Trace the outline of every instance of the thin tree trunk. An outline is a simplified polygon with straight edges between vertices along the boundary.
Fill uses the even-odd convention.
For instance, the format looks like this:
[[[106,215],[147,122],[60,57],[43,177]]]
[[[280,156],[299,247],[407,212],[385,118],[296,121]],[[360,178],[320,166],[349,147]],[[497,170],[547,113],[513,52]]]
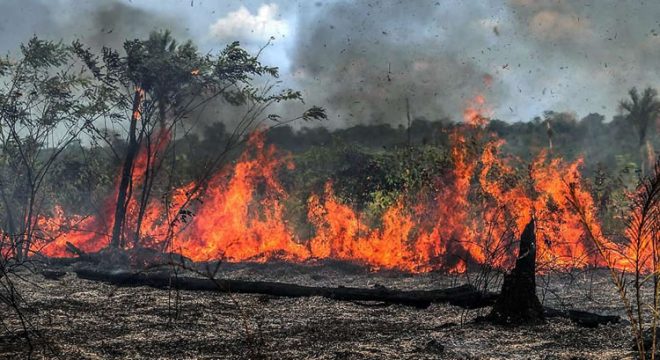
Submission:
[[[143,98],[143,91],[139,88],[135,90],[133,102],[131,121],[129,129],[129,140],[125,159],[123,165],[120,182],[117,193],[117,198],[114,216],[114,221],[110,246],[116,248],[121,247],[121,241],[125,220],[128,203],[127,193],[132,179],[132,174],[134,161],[139,149],[136,133],[137,129],[137,123],[141,118],[140,108]]]
[[[140,239],[141,233],[141,229],[143,220],[146,210],[151,188],[153,176],[151,166],[152,158],[156,154],[152,154],[151,143],[148,135],[146,141],[146,166],[142,191],[141,193],[140,200],[138,215],[136,220],[136,224],[134,236],[134,244],[138,244]]]
[[[147,141],[147,145],[146,149],[147,153],[147,160],[146,164],[145,175],[137,219],[134,240],[135,244],[139,243],[141,232],[141,228],[155,178],[156,174],[155,164],[159,142],[162,139],[158,135],[152,153],[152,143],[150,138],[151,134],[146,137]],[[165,120],[166,112],[165,103],[160,99],[158,103],[159,111],[159,115],[160,131],[165,131]]]
[[[14,255],[18,257],[18,252],[15,235],[16,235],[16,227],[14,218],[13,213],[13,208],[10,204],[7,197],[3,184],[0,184],[0,196],[2,200],[5,207],[5,212],[8,230],[10,238],[12,250]]]
[[[654,164],[656,160],[655,152],[652,144],[650,140],[646,139],[640,146],[641,160],[642,167],[641,169],[642,175],[646,175],[647,168],[652,174],[653,170]]]
[[[18,257],[20,261],[29,256],[29,252],[31,245],[34,229],[34,213],[35,199],[36,195],[34,191],[34,187],[31,185],[29,202],[28,203],[27,213],[25,219],[24,234],[22,234],[23,242],[22,246],[21,257]]]

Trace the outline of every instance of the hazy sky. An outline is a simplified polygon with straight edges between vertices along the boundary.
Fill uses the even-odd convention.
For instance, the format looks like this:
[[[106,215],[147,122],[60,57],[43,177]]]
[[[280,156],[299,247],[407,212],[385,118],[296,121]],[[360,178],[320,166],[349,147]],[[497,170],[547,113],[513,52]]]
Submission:
[[[619,1],[615,0],[571,1],[546,0],[438,1],[406,0],[398,1],[286,0],[258,1],[218,0],[96,0],[0,0],[0,52],[15,51],[19,43],[34,35],[67,40],[78,37],[92,46],[108,45],[119,46],[124,38],[145,36],[151,29],[171,28],[179,38],[190,38],[206,51],[218,50],[228,42],[238,40],[254,52],[271,38],[275,39],[262,56],[263,62],[281,67],[283,83],[304,91],[308,103],[327,107],[334,127],[372,122],[402,123],[405,118],[405,99],[409,98],[413,115],[434,119],[446,116],[459,119],[462,109],[475,94],[483,93],[495,117],[508,121],[529,120],[547,110],[576,112],[579,117],[598,112],[610,117],[618,112],[617,103],[631,86],[658,86],[660,78],[660,1]],[[483,83],[485,77],[493,77],[489,87]]]

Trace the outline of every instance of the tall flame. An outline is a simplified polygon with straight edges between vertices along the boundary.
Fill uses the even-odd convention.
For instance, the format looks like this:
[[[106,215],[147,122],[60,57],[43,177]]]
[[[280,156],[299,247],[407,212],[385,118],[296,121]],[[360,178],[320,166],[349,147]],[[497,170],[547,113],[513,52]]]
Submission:
[[[546,268],[570,268],[604,264],[585,234],[580,218],[572,211],[567,199],[570,184],[581,184],[579,168],[583,161],[568,162],[540,153],[528,167],[525,176],[520,176],[521,161],[512,157],[504,157],[501,152],[504,141],[485,133],[485,99],[478,95],[463,114],[465,122],[450,134],[453,168],[440,182],[443,186],[424,200],[413,201],[404,195],[383,212],[381,219],[370,219],[339,199],[334,192],[332,183],[328,181],[322,194],[313,194],[307,201],[307,220],[314,230],[306,239],[297,235],[287,220],[285,204],[288,194],[278,178],[278,172],[284,169],[294,170],[294,165],[289,156],[280,154],[274,146],[264,144],[263,134],[256,132],[250,138],[248,147],[235,164],[226,167],[211,178],[199,202],[186,201],[198,187],[193,182],[173,191],[168,206],[159,200],[152,200],[147,209],[139,243],[134,245],[163,249],[166,243],[170,249],[194,260],[224,259],[230,261],[267,261],[274,258],[295,261],[330,258],[364,263],[374,269],[398,269],[413,272],[421,272],[442,269],[448,271],[464,271],[467,264],[478,263],[496,267],[508,267],[516,260],[512,245],[532,215],[537,220],[538,254],[540,265]],[[45,256],[67,256],[66,243],[70,242],[83,251],[98,251],[109,244],[108,238],[113,196],[109,196],[104,206],[105,214],[89,217],[65,216],[60,208],[54,209],[54,215],[40,219],[40,228],[55,239],[41,246]],[[133,186],[143,181],[149,161],[143,148],[138,156],[133,173]],[[134,225],[138,202],[131,197],[127,219],[128,229]],[[163,131],[158,137],[153,154],[159,154],[171,136]],[[574,191],[588,204],[594,204],[589,191],[573,187]],[[629,266],[623,260],[615,259],[619,267]],[[594,216],[594,229],[600,229]],[[195,214],[183,219],[181,214]]]

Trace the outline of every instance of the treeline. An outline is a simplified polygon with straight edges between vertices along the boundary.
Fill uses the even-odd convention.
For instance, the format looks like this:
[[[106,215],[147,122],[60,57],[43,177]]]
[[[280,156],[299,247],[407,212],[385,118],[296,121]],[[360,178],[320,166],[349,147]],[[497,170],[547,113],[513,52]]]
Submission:
[[[620,165],[639,163],[640,159],[635,129],[623,116],[616,116],[608,122],[603,115],[592,113],[581,119],[577,119],[573,114],[548,111],[541,117],[537,117],[528,122],[517,122],[513,123],[493,118],[486,127],[487,131],[506,141],[504,148],[507,152],[527,159],[545,149],[570,161],[583,155],[587,169],[593,170],[598,164],[613,168]],[[274,127],[267,132],[267,141],[282,149],[296,153],[305,152],[315,147],[340,146],[357,146],[370,151],[388,151],[398,148],[431,146],[450,147],[448,134],[459,124],[444,120],[431,121],[424,119],[414,119],[409,128],[402,126],[394,127],[388,124],[360,125],[347,128],[332,130],[323,127],[303,128],[297,131],[290,126]],[[659,141],[656,129],[650,133],[652,143],[657,146]],[[216,127],[207,130],[223,130]]]
[[[265,132],[266,143],[275,145],[283,154],[292,153],[296,171],[283,171],[280,175],[288,190],[304,199],[313,192],[321,192],[325,183],[331,178],[338,195],[360,208],[374,206],[383,208],[392,203],[403,189],[420,189],[426,186],[433,186],[435,178],[440,177],[452,168],[450,133],[461,124],[445,120],[431,121],[424,119],[414,119],[410,128],[385,124],[361,125],[333,130],[320,126],[295,129],[289,125],[275,126]],[[616,187],[634,186],[638,178],[642,154],[638,151],[637,133],[625,116],[616,116],[608,122],[603,115],[593,113],[579,120],[573,114],[549,112],[528,122],[511,123],[496,119],[491,120],[484,130],[493,136],[505,140],[501,151],[529,162],[542,151],[569,161],[584,158],[582,170],[585,180],[605,186]],[[113,182],[116,178],[119,162],[101,149],[84,149],[77,145],[65,152],[55,168],[53,179],[63,191],[60,204],[73,209],[88,209],[88,201],[112,190]],[[204,160],[217,155],[232,134],[223,123],[213,123],[176,141],[177,159],[175,173],[179,184],[196,178],[204,168]],[[660,148],[660,138],[654,126],[648,135],[654,148]],[[244,148],[238,145],[227,158],[236,159]],[[119,139],[115,146],[121,153],[126,146]]]
[[[453,167],[451,134],[464,124],[447,120],[412,119],[409,126],[371,124],[331,130],[324,126],[324,109],[314,106],[295,119],[282,119],[268,112],[272,103],[301,100],[300,91],[265,89],[253,78],[277,75],[277,69],[265,66],[234,42],[214,56],[202,54],[191,42],[179,43],[166,32],[125,42],[123,50],[103,49],[101,55],[77,42],[67,46],[35,39],[22,47],[22,57],[0,62],[0,76],[7,80],[0,92],[2,130],[0,134],[0,208],[7,214],[0,222],[5,233],[17,235],[12,242],[29,242],[40,215],[51,212],[59,204],[67,213],[92,214],[113,206],[103,201],[116,190],[115,220],[125,216],[127,202],[119,197],[134,198],[143,210],[151,200],[168,198],[174,190],[193,181],[202,185],[190,195],[201,196],[204,185],[214,173],[235,161],[244,148],[248,133],[258,125],[265,130],[265,141],[293,155],[296,171],[283,170],[280,177],[289,194],[294,216],[305,213],[305,202],[311,193],[319,193],[330,179],[339,198],[361,210],[376,212],[390,205],[403,194],[435,193]],[[623,114],[608,121],[600,114],[591,114],[581,119],[570,113],[548,112],[528,122],[513,123],[493,118],[480,130],[489,137],[504,139],[501,151],[518,159],[521,173],[525,171],[525,165],[541,152],[570,161],[584,157],[583,177],[597,191],[634,186],[645,165],[653,162],[653,149],[660,148],[657,122],[660,106],[656,90],[649,88],[640,93],[632,88],[619,104]],[[243,121],[237,125],[208,121],[191,128],[191,123],[207,106],[244,109]],[[300,120],[321,119],[317,126],[295,129],[287,124]],[[141,178],[131,176],[141,151],[146,161]],[[139,238],[139,220],[136,229],[124,229],[115,239]],[[34,111],[34,104],[44,104],[42,111]],[[50,74],[61,69],[68,70],[55,77]]]

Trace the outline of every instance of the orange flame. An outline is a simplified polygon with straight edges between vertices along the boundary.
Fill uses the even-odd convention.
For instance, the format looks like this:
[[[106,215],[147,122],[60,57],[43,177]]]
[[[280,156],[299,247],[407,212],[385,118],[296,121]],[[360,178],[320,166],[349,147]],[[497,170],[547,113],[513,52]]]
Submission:
[[[323,193],[312,195],[307,202],[307,219],[314,230],[307,240],[298,236],[287,220],[285,203],[288,195],[277,174],[281,170],[294,168],[292,160],[264,142],[263,134],[257,132],[251,136],[248,148],[234,165],[228,166],[211,178],[200,201],[193,204],[186,200],[199,188],[193,182],[173,191],[168,206],[153,199],[147,209],[139,245],[162,249],[164,244],[171,244],[171,249],[194,260],[224,259],[230,261],[266,261],[277,258],[292,261],[302,261],[314,258],[330,258],[364,263],[374,269],[398,269],[413,272],[421,272],[439,269],[463,273],[472,262],[495,267],[509,267],[515,260],[514,243],[532,216],[537,220],[538,256],[542,269],[582,267],[605,264],[587,238],[579,218],[571,209],[567,199],[570,184],[580,184],[580,160],[570,163],[541,152],[529,167],[526,177],[520,177],[521,160],[502,156],[500,149],[505,142],[487,135],[480,130],[488,121],[484,115],[485,99],[478,95],[465,113],[465,123],[450,134],[453,169],[440,183],[445,185],[427,200],[414,202],[403,196],[384,212],[380,219],[370,219],[338,199],[329,181]],[[52,217],[40,219],[42,231],[55,235],[54,240],[44,245],[43,254],[50,256],[66,256],[66,241],[85,251],[96,251],[107,246],[113,196],[106,203],[107,215],[89,217],[65,216],[60,208],[56,208]],[[142,183],[148,163],[144,149],[139,155],[133,174],[133,185]],[[154,153],[160,153],[171,137],[164,132],[159,134]],[[127,222],[133,225],[137,211],[137,200],[131,197]],[[594,204],[591,195],[584,189],[573,188],[586,204]],[[621,268],[629,265],[617,257],[615,261]],[[596,229],[600,230],[595,215],[590,215]]]

